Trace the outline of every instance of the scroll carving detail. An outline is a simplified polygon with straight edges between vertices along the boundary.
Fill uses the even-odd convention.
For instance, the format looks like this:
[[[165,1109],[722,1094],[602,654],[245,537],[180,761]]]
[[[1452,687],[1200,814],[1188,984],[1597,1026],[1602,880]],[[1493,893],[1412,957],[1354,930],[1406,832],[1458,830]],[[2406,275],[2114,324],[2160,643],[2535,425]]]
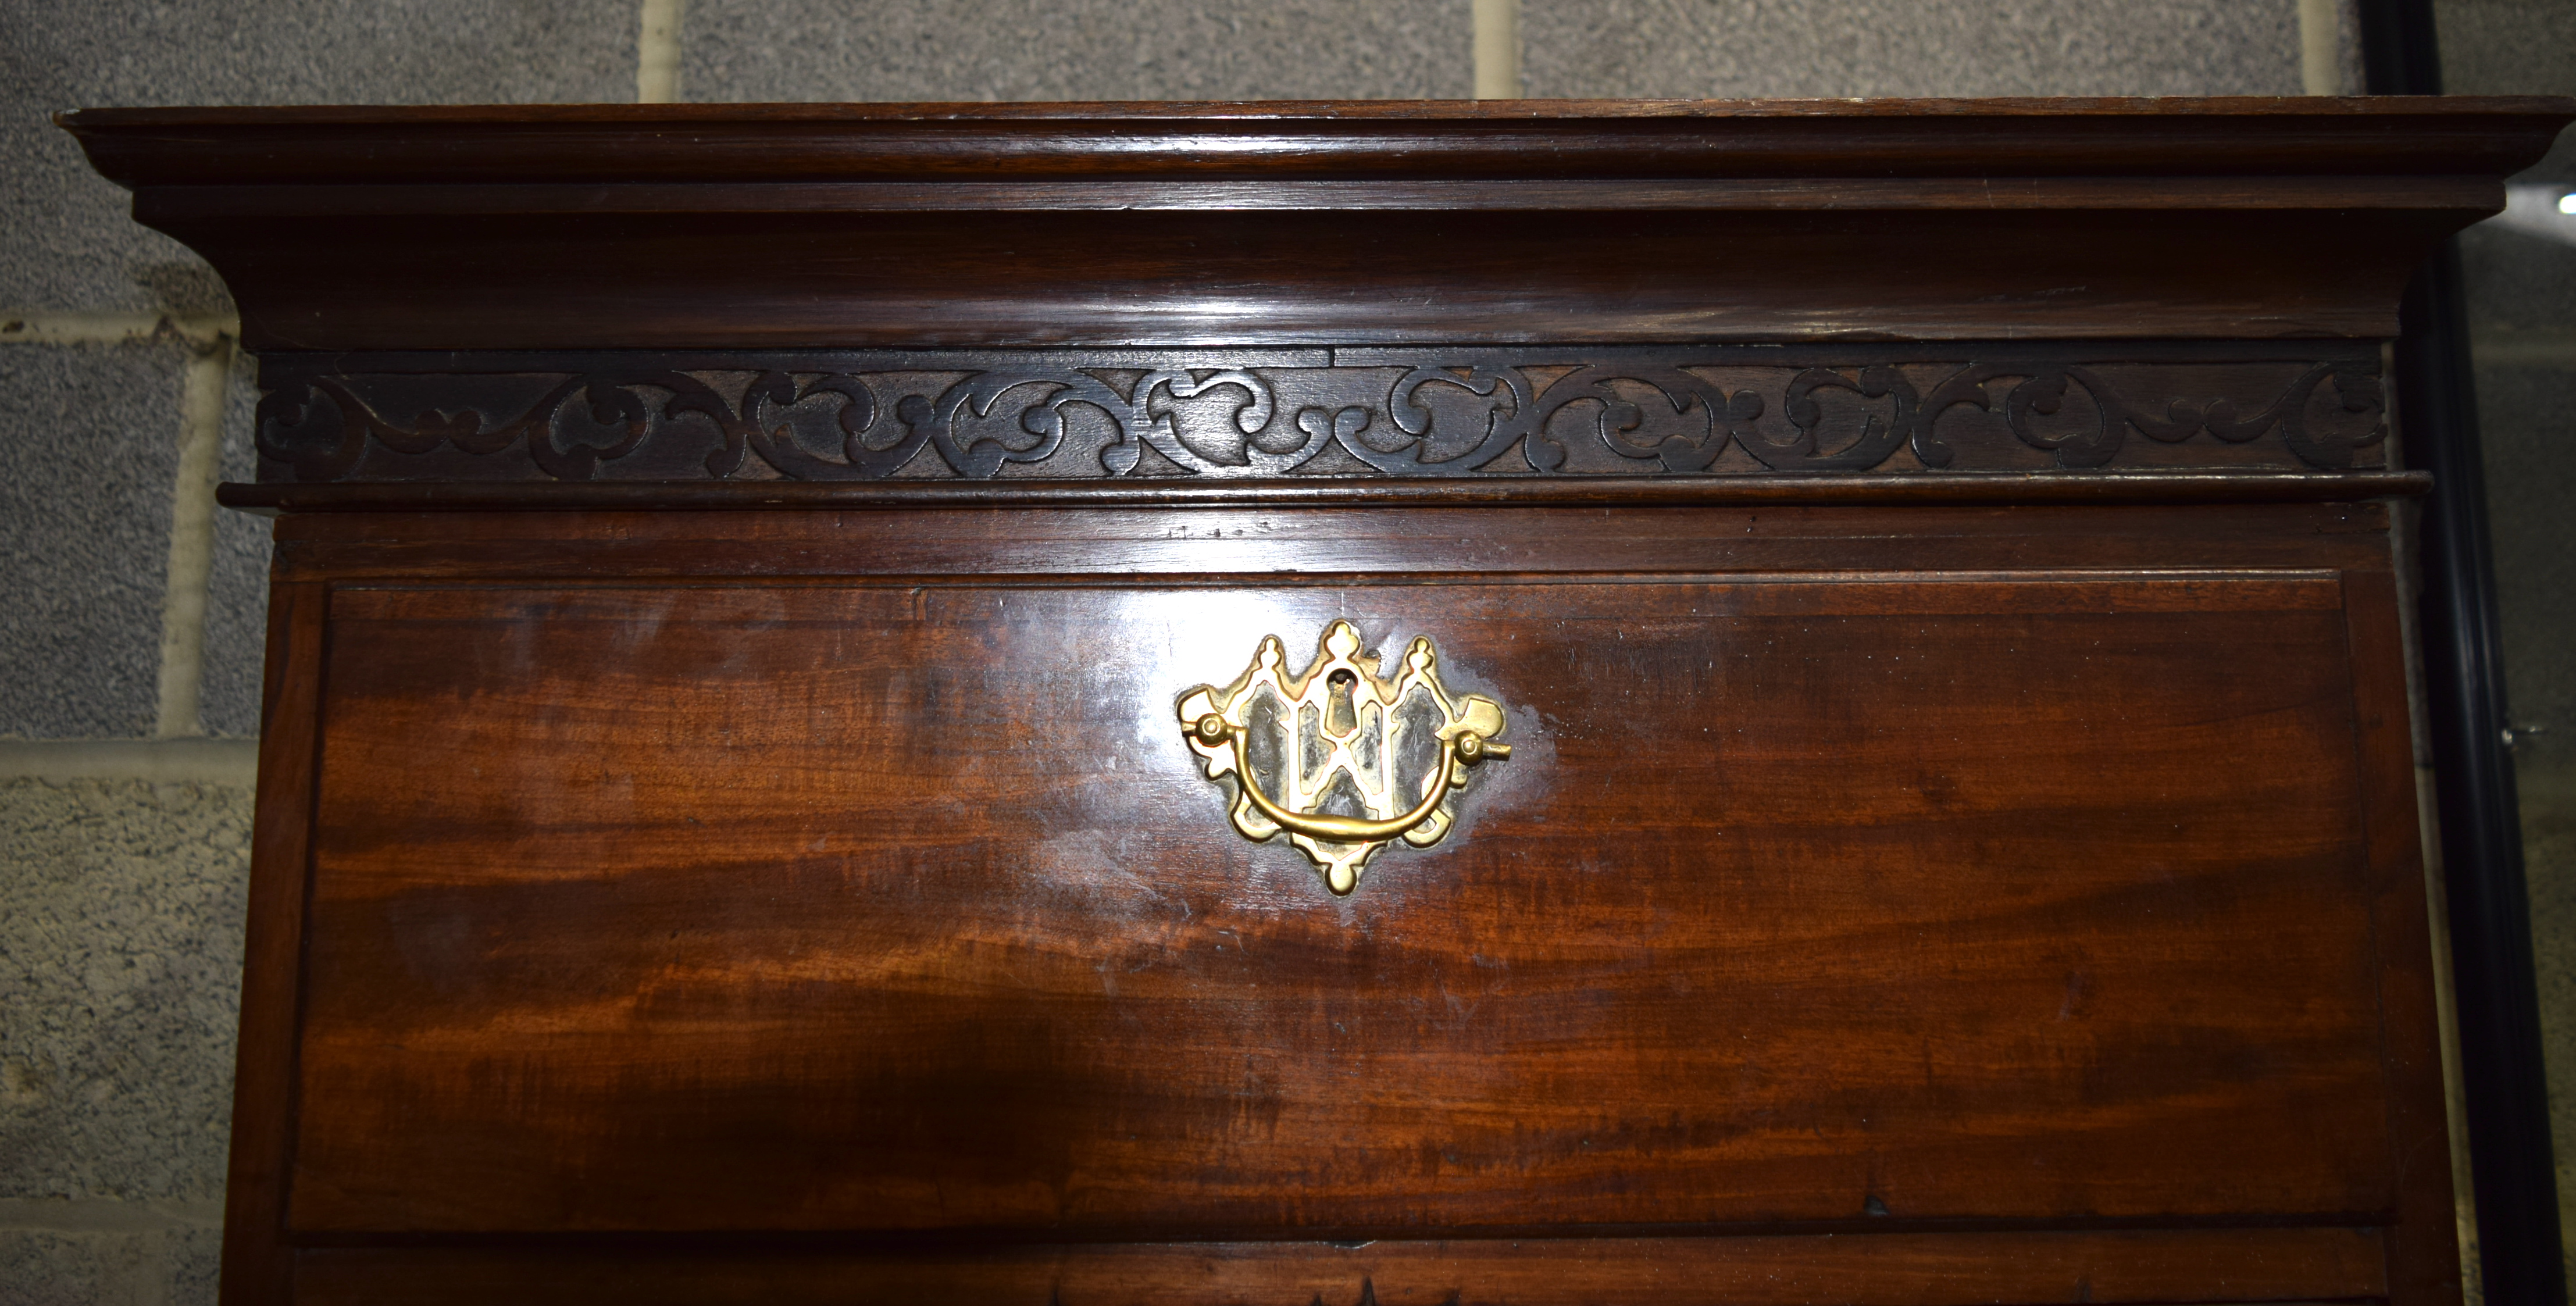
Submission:
[[[1124,354],[788,355],[633,361],[616,355],[497,360],[445,355],[441,368],[371,370],[344,355],[333,368],[273,363],[256,423],[265,479],[875,480],[899,477],[1275,477],[1322,474],[1440,477],[1549,474],[1865,473],[1888,470],[2089,470],[2141,463],[2141,450],[2198,443],[2232,466],[2302,470],[2355,468],[2385,439],[2384,396],[2375,361],[2355,357],[2220,364],[2143,364],[2038,355],[1982,363],[1740,359],[1681,351],[1608,351],[1590,362],[1536,363],[1524,352],[1422,351],[1418,357],[1293,365]]]

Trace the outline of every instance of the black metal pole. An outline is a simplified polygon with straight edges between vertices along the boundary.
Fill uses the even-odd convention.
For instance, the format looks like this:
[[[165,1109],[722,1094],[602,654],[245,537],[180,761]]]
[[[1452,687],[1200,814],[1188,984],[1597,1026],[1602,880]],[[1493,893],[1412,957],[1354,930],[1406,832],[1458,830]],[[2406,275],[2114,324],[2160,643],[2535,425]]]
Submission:
[[[2436,480],[2422,519],[2423,593],[2419,610],[2441,842],[2449,907],[2464,1098],[2486,1300],[2496,1306],[2564,1306],[2567,1302],[2518,806],[2508,739],[2505,688],[2477,418],[2457,246],[2449,242],[2417,275],[2403,303],[2393,376],[2406,458]],[[2431,0],[2360,0],[2367,89],[2374,94],[2440,94],[2441,80]]]

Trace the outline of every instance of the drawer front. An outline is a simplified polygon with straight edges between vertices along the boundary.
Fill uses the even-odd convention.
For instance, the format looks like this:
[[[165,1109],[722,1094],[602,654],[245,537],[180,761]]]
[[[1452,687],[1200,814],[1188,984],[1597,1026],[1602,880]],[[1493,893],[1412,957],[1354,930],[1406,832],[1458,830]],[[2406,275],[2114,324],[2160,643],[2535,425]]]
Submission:
[[[331,593],[287,1222],[294,1231],[959,1231],[1099,1238],[1362,1237],[1407,1230],[1531,1231],[1867,1220],[2375,1220],[2395,1202],[2344,588],[2331,571],[2230,574],[1429,577],[1374,585],[1270,579],[344,586]],[[1390,656],[1428,635],[1451,685],[1500,700],[1512,756],[1476,769],[1439,844],[1390,847],[1343,898],[1284,840],[1248,842],[1184,742],[1174,703],[1191,686],[1233,678],[1267,634],[1302,662],[1335,619]]]

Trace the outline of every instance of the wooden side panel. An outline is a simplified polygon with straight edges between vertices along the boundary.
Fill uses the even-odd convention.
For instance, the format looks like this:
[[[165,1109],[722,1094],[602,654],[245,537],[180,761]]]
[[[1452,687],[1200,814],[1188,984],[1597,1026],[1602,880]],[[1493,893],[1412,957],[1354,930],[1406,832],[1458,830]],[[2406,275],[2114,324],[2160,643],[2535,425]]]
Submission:
[[[2061,1233],[1860,1234],[1714,1238],[1382,1242],[1354,1248],[1311,1243],[1029,1247],[941,1253],[689,1252],[663,1247],[607,1251],[317,1250],[298,1257],[298,1298],[315,1306],[439,1306],[466,1301],[491,1303],[616,1301],[621,1306],[774,1306],[875,1301],[1044,1306],[1301,1306],[1305,1303],[1456,1306],[1555,1301],[1603,1306],[1722,1302],[1737,1306],[1959,1306],[2005,1302],[2169,1303],[2352,1300],[2384,1292],[2377,1230],[2333,1229]]]
[[[1138,1239],[1801,1221],[2379,1219],[2392,1208],[2386,1085],[2342,589],[2330,576],[2199,578],[1141,587],[964,584],[340,589],[335,592],[291,1224],[300,1231],[987,1230]],[[1178,740],[1177,694],[1236,673],[1268,632],[1303,651],[1337,617],[1386,649],[1428,633],[1459,680],[1506,703],[1515,757],[1480,774],[1446,843],[1385,854],[1353,897],[1334,900],[1295,852],[1242,841]]]
[[[2348,573],[2344,580],[2355,671],[2354,690],[2363,793],[2359,812],[2368,841],[2369,889],[2378,954],[2389,1085],[2391,1167],[2399,1217],[2391,1239],[2391,1296],[2400,1303],[2448,1306],[2462,1299],[2462,1281],[2439,1045],[2426,881],[2418,819],[2397,590],[2391,573]]]
[[[294,1121],[294,1088],[305,912],[322,706],[327,585],[304,582],[274,584],[269,599],[258,784],[245,934],[245,959],[226,1198],[221,1296],[224,1306],[283,1301],[293,1264],[282,1239]]]

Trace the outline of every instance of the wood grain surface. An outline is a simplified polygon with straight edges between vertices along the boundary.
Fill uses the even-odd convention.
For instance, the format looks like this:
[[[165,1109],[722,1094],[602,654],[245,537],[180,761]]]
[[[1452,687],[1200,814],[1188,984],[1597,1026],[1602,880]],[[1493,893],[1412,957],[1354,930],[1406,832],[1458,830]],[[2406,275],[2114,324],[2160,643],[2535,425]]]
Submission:
[[[2384,1217],[2391,1205],[2373,948],[2353,822],[2355,745],[2337,584],[2296,578],[2200,579],[1023,589],[1004,586],[341,589],[333,595],[291,1227],[304,1230],[1052,1229],[1105,1238],[1901,1218]],[[1481,777],[1449,844],[1383,858],[1357,895],[1335,901],[1297,857],[1240,840],[1180,745],[1170,703],[1195,682],[1231,678],[1267,632],[1305,646],[1336,616],[1383,644],[1433,634],[1454,676],[1504,699],[1519,752]]]
[[[2434,1062],[2404,748],[2394,746],[2385,512],[2378,504],[1753,506],[1535,499],[1377,507],[1182,495],[1026,511],[897,495],[870,509],[297,512],[281,519],[269,830],[311,832],[311,853],[263,841],[259,894],[304,894],[301,953],[255,956],[230,1283],[234,1301],[951,1299],[965,1301],[2454,1301]],[[1181,747],[1169,700],[1238,669],[1261,632],[1301,642],[1340,617],[1381,645],[1432,634],[1454,682],[1509,705],[1514,758],[1479,773],[1444,844],[1386,853],[1352,899],[1334,900],[1295,853],[1241,841]]]

